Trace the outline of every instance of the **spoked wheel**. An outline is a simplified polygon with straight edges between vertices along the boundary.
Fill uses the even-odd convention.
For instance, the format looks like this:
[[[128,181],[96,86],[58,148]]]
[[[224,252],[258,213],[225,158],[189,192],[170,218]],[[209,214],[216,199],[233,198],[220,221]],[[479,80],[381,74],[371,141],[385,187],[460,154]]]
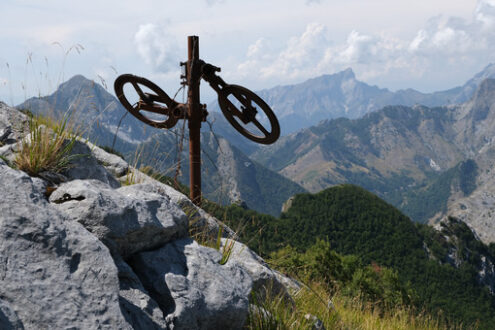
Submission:
[[[219,94],[218,101],[223,114],[233,127],[243,135],[254,142],[265,144],[272,144],[280,137],[280,127],[278,121],[273,112],[270,108],[261,98],[251,91],[241,86],[235,85],[226,85]],[[266,129],[257,117],[260,108],[268,119],[271,129]]]
[[[143,122],[151,126],[158,128],[171,128],[176,124],[179,118],[174,116],[173,112],[178,103],[173,100],[159,87],[148,79],[130,74],[123,74],[116,79],[114,85],[115,92],[117,97],[122,104],[130,113]],[[131,92],[128,92],[126,97],[124,90],[125,84],[129,84],[134,88],[134,92],[138,95],[131,99]]]

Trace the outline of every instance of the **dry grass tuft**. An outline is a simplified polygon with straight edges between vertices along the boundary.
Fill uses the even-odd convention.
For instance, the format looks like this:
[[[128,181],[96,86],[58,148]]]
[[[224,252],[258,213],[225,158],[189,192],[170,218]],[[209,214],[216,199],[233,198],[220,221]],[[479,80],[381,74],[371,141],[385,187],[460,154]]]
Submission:
[[[294,300],[292,304],[283,299],[281,295],[274,296],[268,291],[264,298],[254,297],[253,302],[256,307],[251,308],[245,329],[318,329],[322,323],[326,329],[364,329],[368,330],[383,329],[395,330],[400,329],[418,329],[433,330],[448,329],[449,327],[428,314],[418,314],[405,306],[398,306],[390,311],[384,312],[372,306],[363,303],[358,299],[354,299],[339,294],[329,295],[327,289],[319,283],[314,283],[304,288],[294,296]],[[317,320],[322,321],[318,326]],[[456,328],[463,328],[459,324]]]
[[[30,120],[29,127],[29,135],[20,142],[20,147],[14,163],[16,167],[32,176],[37,176],[42,172],[49,171],[47,172],[59,173],[70,167],[70,162],[75,156],[70,154],[78,135],[72,133],[68,123],[69,121],[67,115],[59,121],[37,116],[33,116]]]

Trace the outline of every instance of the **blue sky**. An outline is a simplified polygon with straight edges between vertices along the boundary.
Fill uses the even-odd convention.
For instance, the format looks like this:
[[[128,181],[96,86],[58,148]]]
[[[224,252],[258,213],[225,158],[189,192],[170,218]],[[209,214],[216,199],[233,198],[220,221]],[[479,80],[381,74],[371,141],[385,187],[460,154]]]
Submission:
[[[81,74],[98,82],[105,82],[110,90],[116,75],[123,73],[133,73],[150,78],[171,95],[179,88],[179,62],[186,59],[187,35],[200,36],[200,56],[206,61],[222,67],[222,75],[227,82],[240,84],[254,90],[298,82],[323,74],[330,74],[351,67],[359,80],[396,90],[410,87],[423,91],[441,90],[460,85],[489,63],[495,61],[495,0],[338,0],[249,1],[231,0],[185,0],[181,1],[147,0],[134,1],[94,0],[78,1],[56,0],[1,0],[0,45],[0,100],[16,104],[31,96],[51,93],[57,85],[75,74]],[[203,87],[204,102],[211,100],[214,94]]]

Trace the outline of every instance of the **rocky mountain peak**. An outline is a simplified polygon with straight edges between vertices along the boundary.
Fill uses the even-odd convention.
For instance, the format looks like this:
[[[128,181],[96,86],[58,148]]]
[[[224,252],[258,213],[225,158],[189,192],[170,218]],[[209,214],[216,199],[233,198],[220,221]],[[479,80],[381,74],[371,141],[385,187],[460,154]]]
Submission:
[[[57,98],[62,99],[69,99],[77,96],[77,95],[82,93],[86,94],[99,93],[103,87],[93,81],[88,79],[82,75],[76,75],[59,85],[58,89],[54,94]]]
[[[323,88],[329,91],[329,89],[337,87],[347,82],[352,81],[358,82],[356,78],[355,74],[351,67],[333,74],[327,74],[308,80],[302,84],[308,88],[316,88],[318,89]],[[319,88],[315,86],[320,86]]]
[[[325,81],[337,81],[354,80],[356,79],[354,71],[349,66],[349,68],[333,74],[326,74],[319,77],[315,78],[315,80],[319,79],[319,78]]]
[[[336,74],[342,76],[344,80],[352,79],[356,79],[354,71],[350,67]]]

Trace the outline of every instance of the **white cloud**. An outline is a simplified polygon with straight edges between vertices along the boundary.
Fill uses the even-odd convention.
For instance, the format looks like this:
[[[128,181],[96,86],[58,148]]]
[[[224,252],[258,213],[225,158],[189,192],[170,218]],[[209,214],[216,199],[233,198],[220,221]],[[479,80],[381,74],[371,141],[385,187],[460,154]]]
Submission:
[[[253,44],[248,47],[247,56],[249,58],[258,58],[263,57],[263,52],[266,52],[267,44],[267,43],[266,39],[262,38],[260,38]]]
[[[137,51],[146,64],[150,65],[154,71],[165,73],[177,69],[180,59],[177,40],[162,26],[154,24],[147,24],[143,25],[140,25],[137,32],[134,37],[134,40],[137,47]]]
[[[404,79],[404,75],[418,78],[432,71],[441,72],[451,72],[469,64],[476,68],[480,61],[487,61],[483,65],[495,60],[495,0],[479,0],[470,19],[438,16],[432,18],[409,39],[382,33],[365,33],[355,30],[349,33],[346,40],[342,42],[332,41],[327,27],[319,23],[309,23],[301,35],[290,38],[285,47],[277,51],[268,49],[266,39],[259,39],[248,47],[245,60],[237,67],[242,77],[249,75],[267,80],[282,80],[288,82],[298,81],[326,73],[332,73],[350,67],[356,71],[361,79],[383,76],[394,71]]]
[[[349,35],[347,39],[347,43],[345,48],[337,57],[338,62],[347,63],[365,62],[372,56],[376,56],[376,51],[375,46],[377,42],[373,37],[366,35],[361,34],[356,31],[352,31]]]
[[[493,28],[495,21],[495,1],[491,0],[481,0],[483,1],[479,1],[477,6],[475,10],[475,19],[483,24],[483,27],[487,29],[489,28]]]
[[[240,64],[237,68],[242,72],[252,72],[254,64],[261,66],[260,71],[263,77],[267,78],[279,76],[288,76],[294,78],[305,75],[305,71],[315,68],[314,64],[318,62],[324,55],[326,47],[330,45],[325,25],[317,23],[312,23],[307,25],[306,29],[301,36],[291,38],[288,42],[286,48],[281,51],[277,54],[270,53],[266,40],[260,39],[253,44],[249,46],[247,54],[248,60]]]

